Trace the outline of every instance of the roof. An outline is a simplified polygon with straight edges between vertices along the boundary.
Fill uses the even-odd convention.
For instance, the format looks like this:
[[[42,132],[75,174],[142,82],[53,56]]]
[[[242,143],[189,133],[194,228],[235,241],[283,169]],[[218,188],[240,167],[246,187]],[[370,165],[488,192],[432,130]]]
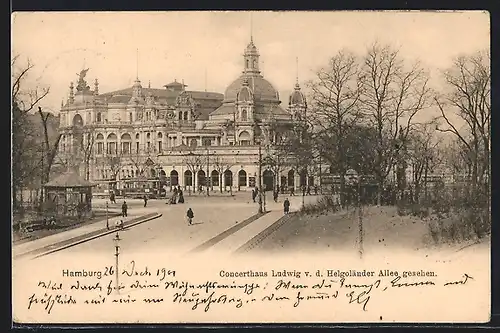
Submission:
[[[73,171],[69,171],[65,173],[60,175],[51,181],[47,182],[43,187],[53,187],[66,188],[87,187],[91,187],[96,185],[82,178],[77,172]]]
[[[176,98],[182,91],[174,91],[166,89],[150,88],[142,88],[143,95],[147,96],[150,92],[151,95],[165,100],[166,99],[169,104],[175,104]],[[198,100],[206,100],[223,101],[223,94],[214,92],[194,91],[186,91],[191,95],[193,99]],[[120,90],[106,93],[99,95],[100,97],[121,96],[128,96],[128,100],[126,102],[131,98],[133,89],[132,87],[131,87]]]
[[[304,105],[306,104],[306,100],[304,94],[300,91],[300,87],[297,83],[294,90],[291,94],[289,100],[289,104],[292,105]]]
[[[279,116],[281,119],[282,117],[280,116],[289,117],[290,113],[284,110],[281,106],[269,104],[270,105],[259,105],[255,106],[254,113],[258,118],[265,118],[272,115]],[[226,103],[211,113],[210,115],[232,115],[235,111],[235,107],[233,103]]]
[[[266,100],[279,101],[279,99],[277,91],[270,82],[265,79],[261,75],[247,74],[244,73],[238,78],[231,83],[227,88],[224,95],[224,101],[226,102],[235,101],[238,93],[243,85],[246,77],[248,80],[249,87],[252,91],[256,100]]]

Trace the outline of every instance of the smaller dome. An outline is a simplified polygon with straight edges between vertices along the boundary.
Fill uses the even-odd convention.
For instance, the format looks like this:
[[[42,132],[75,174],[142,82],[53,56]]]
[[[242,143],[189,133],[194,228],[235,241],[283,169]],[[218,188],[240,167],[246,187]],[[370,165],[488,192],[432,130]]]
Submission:
[[[140,87],[142,88],[141,82],[137,77],[136,80],[135,79],[133,87]]]
[[[297,83],[293,92],[291,93],[289,103],[291,105],[304,105],[306,104],[306,100],[304,94],[300,91],[300,87],[298,83]]]

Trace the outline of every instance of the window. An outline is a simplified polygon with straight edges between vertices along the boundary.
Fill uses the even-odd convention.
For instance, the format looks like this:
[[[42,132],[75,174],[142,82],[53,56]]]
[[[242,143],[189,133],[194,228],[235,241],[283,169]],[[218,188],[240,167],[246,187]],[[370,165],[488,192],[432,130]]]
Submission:
[[[97,114],[96,120],[97,122],[101,122],[102,121],[101,114],[99,111]]]
[[[241,112],[241,120],[243,121],[247,121],[247,112],[244,108]]]
[[[211,146],[211,139],[204,138],[202,144],[203,142],[203,146]]]
[[[139,142],[136,142],[136,153],[139,153]]]
[[[185,171],[184,176],[184,180],[185,186],[192,186],[192,172],[190,170],[186,170],[188,171]]]
[[[129,122],[133,122],[133,118],[132,113],[129,113]]]
[[[127,154],[127,155],[131,153],[130,149],[131,147],[130,142],[122,142],[122,149],[121,149],[123,154]]]
[[[238,174],[238,186],[247,186],[247,174],[244,170],[240,170]]]
[[[98,142],[97,145],[97,154],[101,155],[102,154],[103,154],[104,143],[102,142]]]
[[[158,152],[162,153],[162,143],[160,140],[158,143]]]
[[[107,154],[111,154],[112,155],[117,153],[117,147],[116,142],[108,142],[107,147]]]
[[[147,150],[149,153],[151,146],[151,142],[147,142]]]

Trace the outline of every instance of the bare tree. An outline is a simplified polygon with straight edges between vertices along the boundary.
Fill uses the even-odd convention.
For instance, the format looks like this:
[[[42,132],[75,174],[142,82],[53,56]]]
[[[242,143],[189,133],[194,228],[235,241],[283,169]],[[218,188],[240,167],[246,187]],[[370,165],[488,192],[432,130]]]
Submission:
[[[491,177],[490,155],[491,135],[491,104],[490,97],[491,89],[490,52],[483,51],[469,56],[461,56],[455,59],[452,67],[444,72],[444,77],[448,90],[440,96],[435,98],[441,113],[442,125],[437,127],[439,131],[453,134],[460,142],[471,163],[471,184],[472,190],[476,189],[477,184],[484,184],[487,192],[489,192]]]
[[[374,43],[368,50],[364,58],[361,75],[362,92],[360,99],[365,121],[378,132],[375,145],[376,156],[375,165],[375,175],[377,179],[378,187],[377,204],[381,205],[381,194],[388,175],[397,161],[401,148],[405,146],[408,135],[416,124],[415,117],[418,112],[431,106],[431,91],[428,85],[429,76],[417,61],[410,66],[406,66],[398,51],[387,45],[381,45]]]
[[[441,156],[439,146],[442,140],[438,140],[435,135],[434,124],[430,123],[420,127],[409,136],[408,158],[411,164],[412,174],[412,181],[414,188],[413,199],[417,202],[419,201],[421,190],[423,185],[425,192],[425,198],[427,201],[427,188],[428,176],[441,161]]]
[[[196,186],[198,185],[196,180],[199,170],[202,170],[205,165],[206,162],[204,156],[199,155],[191,152],[185,156],[183,160],[183,164],[185,164],[190,172],[192,173],[192,185],[189,189],[189,195],[191,195],[191,187],[193,188],[196,193]]]
[[[40,138],[37,126],[35,126],[32,120],[32,112],[39,102],[49,94],[49,88],[41,88],[37,86],[30,88],[27,82],[30,72],[34,66],[28,58],[27,63],[19,66],[19,56],[14,56],[11,61],[11,74],[12,130],[12,195],[14,209],[18,209],[18,194],[22,192],[22,188],[33,182],[37,176],[42,176],[38,171],[43,154],[39,150],[39,140]]]
[[[44,138],[44,152],[43,158],[44,160],[42,174],[42,182],[45,183],[49,181],[50,173],[55,157],[57,153],[59,144],[62,135],[60,132],[57,136],[54,142],[51,142],[49,135],[48,122],[52,114],[47,112],[44,113],[40,107],[38,107],[38,113],[42,122]]]
[[[312,117],[317,130],[315,140],[323,158],[333,167],[340,176],[341,202],[344,202],[345,174],[348,168],[346,138],[350,129],[359,121],[361,114],[359,108],[361,91],[360,68],[358,60],[355,55],[347,51],[342,50],[330,59],[328,67],[322,68],[316,73],[316,79],[310,83],[311,93]]]
[[[215,156],[211,161],[211,166],[214,170],[218,172],[219,180],[219,185],[220,193],[223,193],[222,181],[225,173],[226,171],[231,169],[231,167],[235,165],[230,160],[222,158],[221,156]],[[232,185],[230,189],[232,195]]]
[[[110,177],[113,181],[117,181],[118,176],[120,171],[122,168],[123,164],[123,160],[121,156],[119,155],[106,155],[104,158],[105,165],[110,172]]]

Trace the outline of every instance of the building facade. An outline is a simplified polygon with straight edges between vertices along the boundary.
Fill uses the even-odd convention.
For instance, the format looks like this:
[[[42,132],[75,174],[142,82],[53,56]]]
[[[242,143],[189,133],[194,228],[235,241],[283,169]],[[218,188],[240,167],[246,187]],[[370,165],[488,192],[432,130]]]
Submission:
[[[77,168],[84,177],[99,184],[97,192],[107,193],[111,189],[127,192],[149,191],[157,193],[180,186],[190,191],[209,185],[213,191],[226,191],[247,190],[259,185],[260,180],[269,190],[277,185],[296,188],[306,185],[314,185],[315,175],[301,177],[290,167],[277,171],[258,163],[261,159],[273,154],[273,147],[299,119],[304,119],[307,109],[306,99],[297,81],[286,108],[282,106],[278,92],[264,77],[259,68],[259,52],[252,39],[245,49],[242,74],[228,85],[224,94],[186,90],[186,84],[173,81],[162,89],[144,88],[138,77],[131,88],[100,94],[97,79],[92,90],[85,80],[87,69],[81,72],[75,88],[71,82],[68,100],[61,106],[60,129],[62,136],[59,152],[59,161]]]

